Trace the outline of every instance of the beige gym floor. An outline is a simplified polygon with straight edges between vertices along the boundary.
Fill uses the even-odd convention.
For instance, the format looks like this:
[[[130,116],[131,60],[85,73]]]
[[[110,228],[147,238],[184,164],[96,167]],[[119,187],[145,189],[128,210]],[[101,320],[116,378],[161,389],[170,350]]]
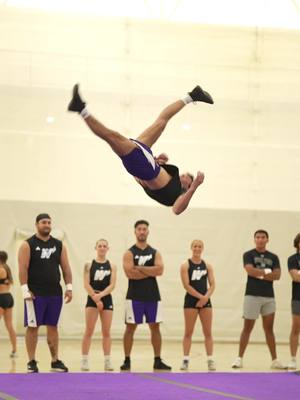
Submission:
[[[240,370],[232,370],[231,365],[237,355],[238,347],[238,343],[215,343],[214,356],[218,372],[270,372],[271,359],[266,345],[250,343],[247,349],[244,359],[244,368]],[[0,373],[17,372],[26,372],[27,355],[25,346],[24,337],[18,337],[18,357],[13,360],[9,358],[10,348],[8,339],[4,338],[0,338]],[[152,372],[153,358],[152,347],[150,341],[137,339],[134,343],[133,350],[131,357],[132,367],[131,372]],[[59,356],[69,368],[70,372],[80,372],[80,340],[65,340],[60,340]],[[162,357],[164,361],[172,367],[173,372],[180,372],[180,368],[182,353],[181,342],[171,341],[164,340],[162,348]],[[192,348],[190,359],[190,372],[206,372],[207,368],[204,344],[199,342],[194,342]],[[94,339],[92,343],[89,359],[90,369],[91,372],[103,372],[103,355],[100,340]],[[48,372],[50,369],[50,355],[45,337],[40,337],[37,350],[37,359],[40,372]],[[123,361],[123,349],[121,340],[113,340],[112,347],[112,362],[114,366],[115,372],[119,372],[119,368]],[[289,346],[286,344],[281,344],[276,346],[278,357],[285,365],[289,359]]]

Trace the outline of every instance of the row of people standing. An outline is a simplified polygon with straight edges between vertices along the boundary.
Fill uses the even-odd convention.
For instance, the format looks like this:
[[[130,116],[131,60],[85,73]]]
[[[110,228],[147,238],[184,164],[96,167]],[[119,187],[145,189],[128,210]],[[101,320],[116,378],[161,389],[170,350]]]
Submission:
[[[38,372],[35,354],[39,325],[46,325],[48,343],[52,358],[51,369],[55,371],[67,371],[65,364],[58,359],[58,337],[57,324],[62,305],[62,293],[59,270],[60,265],[66,285],[65,299],[68,303],[72,298],[72,277],[66,250],[62,243],[51,236],[51,217],[47,214],[40,214],[36,219],[37,233],[22,244],[19,254],[20,280],[25,304],[26,345],[29,358],[27,368],[29,372]],[[163,273],[163,261],[160,253],[147,244],[149,225],[147,221],[141,220],[135,223],[136,243],[125,253],[123,263],[125,273],[129,281],[126,303],[126,327],[123,339],[125,358],[120,370],[128,371],[131,367],[130,356],[136,329],[145,317],[151,332],[151,340],[155,356],[153,366],[155,370],[168,370],[172,369],[161,360],[161,336],[159,326],[161,319],[161,300],[156,278]],[[261,313],[268,344],[272,358],[272,368],[284,368],[277,359],[273,326],[275,311],[273,281],[280,278],[279,258],[266,250],[268,235],[266,231],[258,230],[254,236],[256,248],[244,254],[244,266],[248,276],[244,307],[244,328],[241,335],[239,356],[232,366],[236,368],[242,367],[242,359],[255,321]],[[215,287],[213,267],[202,260],[203,242],[195,239],[191,245],[192,257],[181,266],[181,279],[186,292],[184,304],[185,330],[183,341],[183,358],[181,369],[188,370],[193,330],[198,316],[201,322],[204,335],[209,370],[215,370],[215,363],[213,359],[213,341],[211,332],[212,320],[212,308],[210,299]],[[96,259],[84,266],[84,285],[88,295],[86,307],[86,328],[82,343],[82,353],[81,368],[88,371],[88,354],[94,329],[99,315],[102,325],[104,360],[104,368],[109,371],[113,369],[110,358],[111,344],[110,332],[113,310],[111,293],[114,288],[116,279],[116,267],[107,260],[108,243],[104,238],[96,243]],[[289,267],[293,282],[293,300],[292,304],[293,326],[290,339],[292,360],[289,364],[290,368],[296,368],[296,356],[299,333],[299,306],[300,302],[298,277],[300,268],[299,253],[300,234],[296,236],[294,244],[297,250],[296,254],[289,258]],[[0,280],[1,295],[9,293],[9,271],[5,261],[0,258]],[[12,305],[6,306],[1,300],[0,309],[11,314]],[[17,348],[10,329],[10,336],[13,346],[12,357]]]

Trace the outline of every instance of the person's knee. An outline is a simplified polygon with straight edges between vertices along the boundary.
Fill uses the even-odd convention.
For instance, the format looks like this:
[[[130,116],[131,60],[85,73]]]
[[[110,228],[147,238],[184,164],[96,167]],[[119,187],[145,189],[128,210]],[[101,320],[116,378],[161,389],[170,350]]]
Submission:
[[[267,324],[269,325],[264,325],[263,328],[266,335],[272,335],[274,334],[273,329],[273,325],[271,324]]]
[[[246,335],[250,335],[253,329],[254,325],[246,324],[245,324],[243,328],[242,334]]]
[[[93,336],[93,334],[94,330],[92,329],[86,329],[85,332],[84,336],[89,339]]]
[[[158,128],[160,130],[164,130],[165,126],[166,127],[168,120],[166,118],[162,117],[160,117],[160,119],[159,117],[155,123],[157,129]]]
[[[111,335],[110,336],[110,331],[108,330],[104,330],[103,329],[102,334],[103,339],[110,339]]]
[[[203,332],[203,333],[205,340],[212,340],[212,333],[209,331],[204,332],[206,331]]]
[[[151,323],[150,322],[149,327],[152,333],[160,333],[160,327],[158,323]]]
[[[297,325],[293,325],[291,329],[291,334],[294,335],[299,335],[300,333],[300,326]]]
[[[186,330],[184,334],[184,339],[186,339],[191,340],[193,335],[193,330]]]
[[[37,335],[38,333],[38,327],[29,327],[28,325],[26,332],[27,334],[32,335]]]
[[[125,335],[129,336],[133,336],[135,332],[136,328],[136,325],[132,324],[127,324],[126,327],[125,331]]]

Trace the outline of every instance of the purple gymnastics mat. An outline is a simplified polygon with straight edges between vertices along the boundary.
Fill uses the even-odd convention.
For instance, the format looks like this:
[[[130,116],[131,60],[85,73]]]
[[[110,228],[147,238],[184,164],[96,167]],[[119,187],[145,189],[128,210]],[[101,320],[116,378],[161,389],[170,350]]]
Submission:
[[[161,400],[220,400],[225,399],[250,400],[300,400],[300,375],[293,373],[242,373],[237,373],[97,373],[72,373],[0,374],[0,400],[33,400],[37,399],[46,400]]]

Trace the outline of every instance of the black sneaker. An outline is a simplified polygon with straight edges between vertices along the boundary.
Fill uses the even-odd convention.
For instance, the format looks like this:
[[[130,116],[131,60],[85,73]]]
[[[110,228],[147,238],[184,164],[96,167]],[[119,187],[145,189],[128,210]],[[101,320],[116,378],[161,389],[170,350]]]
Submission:
[[[162,358],[155,358],[153,368],[154,371],[171,371],[172,369],[172,368],[164,363],[161,359]]]
[[[198,84],[191,92],[188,92],[189,96],[190,95],[194,102],[200,101],[201,102],[205,102],[210,104],[214,104],[214,102],[210,94],[202,89]]]
[[[120,366],[120,370],[123,371],[130,371],[131,369],[131,363],[130,359],[126,357],[123,364]]]
[[[68,106],[68,111],[78,112],[79,113],[85,108],[86,104],[81,98],[79,94],[79,84],[75,84],[73,88],[72,98]]]
[[[51,362],[51,371],[54,372],[68,372],[68,369],[61,360],[57,360],[53,362]]]
[[[39,371],[37,365],[37,361],[33,359],[34,360],[29,361],[27,364],[27,372],[30,373],[38,373]]]

